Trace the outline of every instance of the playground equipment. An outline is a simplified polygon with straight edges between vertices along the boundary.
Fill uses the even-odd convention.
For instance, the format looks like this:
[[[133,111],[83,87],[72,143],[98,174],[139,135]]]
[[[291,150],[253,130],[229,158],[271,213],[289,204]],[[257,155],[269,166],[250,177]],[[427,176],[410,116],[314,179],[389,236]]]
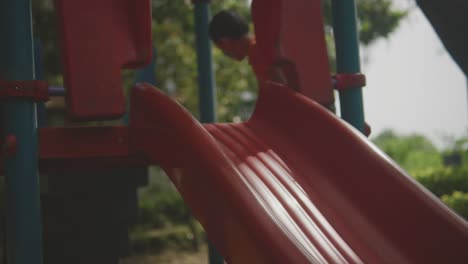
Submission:
[[[46,98],[42,83],[16,80],[33,80],[30,20],[27,8],[29,1],[1,1],[2,18],[0,32],[9,36],[3,44],[12,55],[2,56],[0,76],[7,81],[3,90],[7,185],[9,196],[9,263],[41,263],[41,244],[36,167],[38,157],[41,172],[60,172],[90,168],[94,170],[131,168],[159,164],[167,173],[206,230],[211,241],[229,263],[464,263],[468,258],[468,224],[415,182],[357,131],[364,131],[360,87],[342,85],[342,109],[357,105],[357,111],[343,115],[357,130],[344,122],[319,104],[329,103],[331,86],[325,47],[319,1],[256,1],[252,11],[259,45],[270,46],[267,56],[286,58],[301,69],[298,75],[302,82],[298,92],[274,83],[262,83],[255,111],[250,120],[237,124],[201,124],[174,101],[148,84],[137,84],[131,94],[130,122],[128,126],[53,128],[41,128],[39,138],[35,132],[34,100],[40,101]],[[80,120],[97,120],[117,117],[123,114],[125,105],[119,72],[121,67],[136,67],[145,65],[151,59],[150,1],[117,0],[83,1],[57,0],[56,6],[61,26],[67,100],[71,116]],[[359,72],[358,52],[348,55],[347,48],[358,49],[355,28],[354,1],[336,1],[334,9],[337,39],[351,44],[339,45],[338,60],[342,80]],[[209,55],[209,43],[202,25],[207,23],[208,9],[206,1],[196,1],[199,14],[196,18],[199,32],[198,49]],[[301,21],[315,25],[311,32],[286,33],[288,23],[300,25]],[[280,26],[265,33],[261,28],[269,23],[268,19],[275,19]],[[209,74],[200,79],[200,84],[212,84],[213,76]],[[302,78],[304,68],[317,69],[309,73],[313,78]],[[307,51],[303,57],[293,53],[292,48]],[[312,34],[308,41],[300,41],[303,34]],[[13,20],[21,30],[10,30]],[[352,26],[351,31],[338,25]],[[265,12],[274,9],[276,16]],[[38,140],[41,148],[35,151]],[[214,121],[214,114],[206,120]]]

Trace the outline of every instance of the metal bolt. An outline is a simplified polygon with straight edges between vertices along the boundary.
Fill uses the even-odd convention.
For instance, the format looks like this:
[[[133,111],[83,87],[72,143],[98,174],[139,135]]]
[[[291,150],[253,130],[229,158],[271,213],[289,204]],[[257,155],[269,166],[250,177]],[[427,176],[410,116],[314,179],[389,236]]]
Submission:
[[[5,144],[4,148],[7,156],[10,157],[15,157],[13,156],[17,153],[17,149],[18,145],[16,136],[12,134],[8,134],[6,137],[5,142]]]

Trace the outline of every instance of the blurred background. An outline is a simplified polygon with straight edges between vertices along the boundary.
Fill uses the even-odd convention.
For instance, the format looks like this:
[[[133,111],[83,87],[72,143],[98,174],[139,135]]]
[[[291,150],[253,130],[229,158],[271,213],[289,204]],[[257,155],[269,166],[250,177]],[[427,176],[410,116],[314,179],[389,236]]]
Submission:
[[[467,79],[448,53],[424,15],[413,0],[357,0],[361,47],[362,71],[367,77],[367,85],[363,91],[366,120],[372,129],[371,140],[417,180],[462,216],[468,219],[468,134]],[[121,259],[121,264],[152,263],[208,263],[206,236],[200,226],[164,174],[156,167],[151,167],[149,183],[138,191],[138,222],[130,232],[131,249],[129,256]],[[158,88],[170,95],[188,109],[195,117],[199,115],[193,8],[192,2],[188,0],[153,0],[153,35],[157,56],[155,73]],[[255,78],[247,62],[237,63],[222,55],[219,50],[213,49],[216,84],[218,118],[219,122],[238,122],[249,118],[255,104],[257,89]],[[56,86],[63,85],[57,37],[57,26],[52,0],[32,0],[34,35],[42,43],[45,75],[50,84]],[[47,103],[49,124],[57,126],[74,125],[66,119],[63,98],[55,97]],[[333,33],[331,25],[331,0],[322,0],[330,62],[330,72],[334,72],[334,54]],[[228,8],[236,10],[249,18],[249,0],[213,0],[212,13]],[[126,87],[130,88],[135,77],[135,72],[125,70],[122,75]]]

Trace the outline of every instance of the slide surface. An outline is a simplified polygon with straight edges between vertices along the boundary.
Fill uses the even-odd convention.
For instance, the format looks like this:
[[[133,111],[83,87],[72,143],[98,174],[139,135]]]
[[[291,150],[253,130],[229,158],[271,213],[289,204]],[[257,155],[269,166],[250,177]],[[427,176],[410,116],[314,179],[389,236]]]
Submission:
[[[229,263],[468,263],[468,224],[417,183],[359,133],[309,98],[283,87],[273,84],[266,84],[261,88],[255,112],[248,122],[232,124],[200,124],[184,109],[164,94],[147,84],[140,84],[133,90],[130,129],[134,151],[146,156],[150,161],[161,165],[207,232],[209,238]]]

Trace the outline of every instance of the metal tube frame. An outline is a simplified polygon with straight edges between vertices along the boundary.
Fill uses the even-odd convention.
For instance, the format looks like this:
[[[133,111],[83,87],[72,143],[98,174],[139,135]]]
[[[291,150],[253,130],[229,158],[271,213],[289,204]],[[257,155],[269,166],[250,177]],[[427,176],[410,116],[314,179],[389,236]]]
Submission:
[[[211,123],[216,122],[217,118],[216,113],[216,98],[214,76],[212,62],[212,55],[211,44],[208,31],[208,27],[210,19],[210,0],[193,0],[194,8],[197,56],[198,74],[199,98],[200,120],[203,123]],[[224,262],[223,258],[211,243],[209,241],[209,264],[223,264]]]
[[[36,109],[36,103],[27,98],[10,98],[2,102],[3,120],[3,139],[8,135],[15,137],[17,142],[16,151],[5,157],[7,204],[6,218],[7,248],[8,264],[42,264],[42,234],[40,210],[40,193],[38,173],[38,147]],[[20,80],[35,80],[32,31],[31,4],[30,0],[0,0],[0,35],[2,39],[0,43],[0,78],[11,81]]]
[[[343,73],[347,74],[360,73],[360,66],[359,43],[357,30],[356,7],[354,0],[332,0],[333,22],[333,27],[335,39],[337,68],[337,73]],[[362,87],[356,87],[339,91],[341,112],[341,117],[346,121],[359,130],[364,133],[365,124],[364,121],[364,113],[362,91]]]

